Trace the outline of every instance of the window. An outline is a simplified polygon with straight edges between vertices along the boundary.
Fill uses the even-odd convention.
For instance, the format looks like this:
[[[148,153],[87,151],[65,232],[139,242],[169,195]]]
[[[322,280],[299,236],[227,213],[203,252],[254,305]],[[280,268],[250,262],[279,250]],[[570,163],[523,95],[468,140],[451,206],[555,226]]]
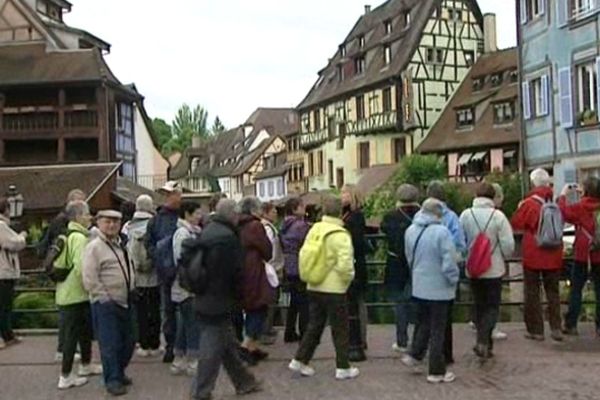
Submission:
[[[359,149],[358,147],[359,155],[358,153],[359,163],[359,169],[366,169],[370,167],[370,143],[368,142],[358,143]]]
[[[576,19],[586,17],[592,12],[596,9],[597,5],[595,0],[571,0],[571,16]]]
[[[546,0],[522,0],[520,4],[521,9],[520,10],[521,18],[521,22],[525,23],[539,17],[545,13],[545,4]],[[576,2],[580,0],[573,0]]]
[[[359,36],[358,40],[359,48],[362,49],[365,47],[365,39],[364,35],[360,35],[362,36]]]
[[[343,65],[338,65],[337,68],[337,74],[340,82],[344,80],[345,78],[345,74]]]
[[[597,73],[596,68],[593,62],[592,62],[576,66],[576,78],[577,82],[576,86],[577,94],[577,114],[583,114],[592,111],[597,111],[598,98],[597,97]]]
[[[268,195],[269,197],[273,197],[275,193],[274,190],[274,183],[272,180],[268,182]]]
[[[405,137],[403,137],[399,138],[393,139],[393,144],[392,148],[393,152],[393,162],[395,163],[399,163],[406,155],[406,146],[407,142]]]
[[[548,114],[547,77],[545,75],[531,81],[531,91],[530,95],[533,100],[533,117],[540,117],[544,116]]]
[[[403,25],[404,29],[406,29],[410,27],[411,21],[411,16],[410,11],[406,10],[408,11],[404,11],[402,15],[403,21]]]
[[[442,49],[428,48],[427,51],[427,62],[431,64],[441,64],[445,61],[444,60],[445,51]]]
[[[335,140],[336,134],[335,130],[336,130],[335,120],[334,117],[329,117],[328,120],[328,127],[327,125],[328,131],[328,140],[331,141]]]
[[[470,50],[466,51],[464,51],[465,63],[468,67],[471,67],[474,63],[475,54],[474,51]]]
[[[484,85],[484,79],[483,77],[481,78],[474,78],[473,81],[473,91],[478,91],[482,89]]]
[[[337,149],[339,150],[344,150],[346,131],[346,124],[341,123],[339,124],[338,125],[338,134]]]
[[[514,71],[510,71],[509,75],[509,79],[511,83],[515,83],[519,81],[519,74],[517,70],[512,70]]]
[[[453,9],[449,9],[448,11],[449,19],[450,21],[461,22],[463,18],[461,10]]]
[[[493,75],[492,74],[491,81],[492,87],[496,87],[501,85],[503,81],[503,74],[501,73],[497,73]]]
[[[136,175],[136,170],[135,166],[136,162],[136,155],[134,135],[133,114],[133,107],[131,104],[123,103],[119,103],[116,106],[115,114],[116,113],[117,132],[116,137],[116,152],[117,158],[123,163],[122,172],[122,176],[135,179]]]
[[[310,132],[310,117],[309,113],[305,113],[307,114],[302,115],[302,124],[301,122],[302,128],[302,132],[306,133],[309,132]]]
[[[383,90],[383,113],[387,113],[392,111],[392,97],[391,88],[387,88]]]
[[[314,126],[314,131],[318,131],[322,128],[321,127],[320,110],[316,110],[313,112]]]
[[[366,63],[365,62],[365,58],[362,56],[356,58],[354,63],[355,65],[355,73],[358,75],[363,74],[365,70]]]
[[[265,184],[264,182],[260,182],[259,185],[259,196],[264,198],[265,196]]]
[[[503,124],[512,122],[514,119],[514,103],[510,102],[506,102],[504,103],[494,104],[494,124]]]
[[[389,65],[391,63],[392,57],[392,52],[391,45],[384,45],[384,63],[385,65]]]
[[[457,124],[458,128],[469,127],[473,125],[474,121],[473,109],[469,108],[457,111]]]
[[[330,188],[334,186],[334,167],[333,160],[329,160],[328,163],[329,184]]]
[[[356,102],[356,106],[357,120],[361,120],[365,118],[365,112],[364,95],[359,95],[361,96],[356,96],[355,100]]]
[[[370,115],[380,114],[380,111],[379,96],[375,94],[371,94],[369,98],[369,111]]]
[[[337,188],[340,189],[344,186],[345,182],[344,181],[344,172],[343,168],[338,168],[336,172],[336,178]]]
[[[392,32],[392,21],[390,20],[386,20],[384,23],[384,30],[386,35],[390,35]]]
[[[341,45],[340,46],[340,54],[342,58],[346,57],[347,53],[347,50],[345,45],[343,44]]]
[[[313,176],[315,175],[314,170],[314,153],[309,153],[308,156],[308,174],[309,176]]]
[[[323,151],[318,151],[318,175],[323,175],[324,173],[324,156]]]
[[[277,195],[279,196],[283,196],[285,195],[284,184],[283,178],[279,178],[277,181]]]

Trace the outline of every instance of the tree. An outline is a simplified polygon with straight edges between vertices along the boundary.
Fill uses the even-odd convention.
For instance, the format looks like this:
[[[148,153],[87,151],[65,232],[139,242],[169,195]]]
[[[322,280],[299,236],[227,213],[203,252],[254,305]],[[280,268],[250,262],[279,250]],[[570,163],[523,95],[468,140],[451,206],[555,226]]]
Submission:
[[[175,118],[172,123],[172,127],[173,136],[167,147],[172,151],[182,151],[191,145],[193,135],[197,135],[206,140],[209,136],[209,131],[207,127],[208,113],[202,106],[198,105],[192,110],[187,104],[183,104],[177,112]]]
[[[166,145],[172,139],[173,135],[171,126],[162,119],[156,117],[152,122],[152,131],[153,139],[157,145],[159,149],[163,155],[168,155],[164,151]]]
[[[211,133],[214,137],[215,136],[225,131],[226,129],[225,127],[218,116],[216,116],[213,125],[211,129]]]

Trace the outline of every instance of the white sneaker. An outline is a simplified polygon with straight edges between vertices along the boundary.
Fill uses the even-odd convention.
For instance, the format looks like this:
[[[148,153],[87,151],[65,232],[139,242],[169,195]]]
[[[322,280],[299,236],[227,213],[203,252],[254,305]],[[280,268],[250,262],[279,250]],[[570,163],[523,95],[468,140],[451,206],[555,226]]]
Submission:
[[[294,359],[289,363],[288,367],[291,371],[300,373],[303,376],[310,377],[315,375],[315,371],[313,368]]]
[[[188,366],[185,358],[181,357],[176,357],[170,367],[170,370],[173,375],[181,375],[186,373],[187,369]]]
[[[151,351],[147,350],[141,348],[139,348],[136,350],[136,354],[138,357],[145,358],[146,358],[150,356],[150,352]]]
[[[198,362],[197,360],[189,363],[188,363],[186,371],[187,375],[191,377],[195,376],[197,372]]]
[[[336,376],[335,374],[336,379],[341,380],[347,380],[357,378],[360,374],[360,373],[359,369],[355,367],[352,367],[348,369],[336,369]]]
[[[407,353],[408,351],[408,347],[404,347],[400,346],[396,343],[395,342],[392,346],[392,350],[395,352],[400,353]]]
[[[477,328],[474,322],[472,321],[470,321],[469,324],[468,324],[470,328],[474,331],[478,330],[477,329]]]
[[[0,338],[0,350],[1,350],[6,348],[6,344],[3,339]]]
[[[163,352],[159,349],[154,349],[156,350],[148,350],[150,358],[151,357],[157,357],[161,355],[162,353]]]
[[[448,371],[445,375],[429,375],[426,380],[430,383],[435,383],[433,384],[442,383],[450,383],[454,381],[455,381],[456,377],[454,373]]]
[[[492,334],[492,339],[498,341],[507,340],[508,336],[505,332],[500,331],[499,329],[495,329]]]
[[[74,387],[79,387],[84,385],[88,383],[88,379],[84,377],[78,377],[73,374],[71,374],[67,377],[60,376],[58,385],[58,389],[63,390],[68,389]]]
[[[81,377],[85,377],[95,375],[100,375],[103,373],[103,369],[101,365],[95,364],[91,364],[87,365],[81,365],[79,366],[78,375]]]
[[[422,365],[423,367],[423,362],[415,359],[411,355],[407,354],[402,357],[401,362],[407,367],[411,369],[412,369],[413,373],[419,374],[423,372]]]

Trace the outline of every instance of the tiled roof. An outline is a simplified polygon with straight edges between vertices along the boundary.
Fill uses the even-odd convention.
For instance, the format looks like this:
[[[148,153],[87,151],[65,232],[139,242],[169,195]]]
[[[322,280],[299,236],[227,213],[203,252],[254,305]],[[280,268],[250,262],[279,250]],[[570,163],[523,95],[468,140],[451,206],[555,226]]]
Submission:
[[[19,193],[23,195],[26,210],[51,210],[63,208],[68,192],[74,189],[82,189],[86,194],[91,195],[99,190],[118,169],[119,163],[99,163],[95,164],[36,166],[0,168],[0,193],[7,193],[9,185],[15,185]]]
[[[398,165],[376,165],[364,171],[357,185],[357,189],[365,196],[366,196],[374,192],[390,180],[390,179],[398,169]]]
[[[117,180],[117,185],[116,190],[113,191],[113,195],[117,197],[121,201],[127,201],[135,203],[137,198],[141,195],[145,194],[153,198],[154,204],[157,206],[163,203],[165,197],[157,192],[156,192],[143,187],[128,179],[119,177]]]
[[[465,78],[446,107],[438,120],[417,150],[422,153],[446,153],[453,150],[469,148],[477,148],[520,143],[520,124],[518,98],[519,88],[518,81],[511,81],[509,71],[517,71],[518,65],[518,49],[512,48],[482,55]],[[493,103],[508,100],[515,102],[514,111],[516,116],[511,124],[495,125]],[[474,124],[472,129],[457,129],[457,108],[474,107],[476,111]],[[491,81],[491,76],[502,72],[503,80],[501,86],[493,87]],[[474,90],[473,84],[474,80],[484,78],[484,86],[479,90]]]
[[[398,76],[405,70],[418,46],[425,27],[435,8],[441,2],[438,0],[389,0],[370,12],[361,16],[354,27],[344,41],[347,56],[343,57],[339,48],[326,67],[319,72],[319,78],[306,97],[297,108],[301,110],[344,96],[366,86],[385,81]],[[354,75],[354,58],[364,54],[366,63],[364,72],[360,75]],[[392,52],[392,61],[390,65],[385,65],[383,55],[383,44],[391,44]],[[483,26],[483,17],[476,0],[468,0],[474,11],[479,24]],[[392,20],[392,34],[386,34],[384,21]],[[404,17],[405,12],[410,12],[410,23],[408,27],[404,26]],[[358,38],[363,35],[365,39],[364,49],[359,47]],[[338,66],[344,71],[344,79],[340,80],[338,73]]]

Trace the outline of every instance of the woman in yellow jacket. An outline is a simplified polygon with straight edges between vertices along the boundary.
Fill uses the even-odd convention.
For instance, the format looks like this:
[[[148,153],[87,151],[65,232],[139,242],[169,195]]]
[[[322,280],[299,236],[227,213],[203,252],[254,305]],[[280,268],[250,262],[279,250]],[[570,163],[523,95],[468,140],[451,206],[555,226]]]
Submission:
[[[344,224],[341,218],[342,205],[340,200],[334,197],[328,197],[324,200],[322,221],[314,225],[308,234],[299,256],[300,278],[307,283],[309,302],[309,324],[296,355],[289,365],[289,369],[304,376],[311,376],[315,374],[314,369],[308,365],[318,345],[327,321],[329,318],[336,354],[336,379],[354,379],[360,374],[358,368],[351,367],[348,359],[349,343],[348,309],[346,293],[354,277],[353,249],[350,234],[343,228]]]

